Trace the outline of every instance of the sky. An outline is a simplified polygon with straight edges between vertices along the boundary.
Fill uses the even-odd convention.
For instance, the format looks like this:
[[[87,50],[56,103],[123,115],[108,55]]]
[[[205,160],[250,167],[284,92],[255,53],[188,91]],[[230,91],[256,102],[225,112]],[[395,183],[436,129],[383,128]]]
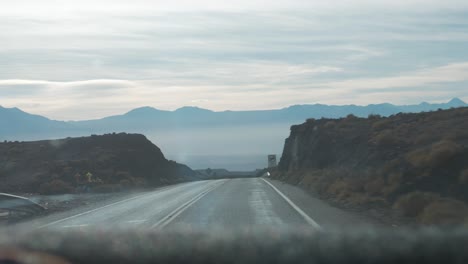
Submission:
[[[231,110],[273,109],[298,104],[366,104],[387,102],[398,104],[447,101],[454,97],[468,100],[468,0],[392,0],[347,0],[335,1],[289,0],[270,1],[262,0],[225,1],[203,0],[196,1],[126,0],[29,0],[16,0],[3,2],[0,11],[0,105],[4,107],[18,107],[25,111],[60,120],[84,120],[124,113],[136,107],[151,106],[159,109],[172,110],[185,106],[196,106],[218,111]]]

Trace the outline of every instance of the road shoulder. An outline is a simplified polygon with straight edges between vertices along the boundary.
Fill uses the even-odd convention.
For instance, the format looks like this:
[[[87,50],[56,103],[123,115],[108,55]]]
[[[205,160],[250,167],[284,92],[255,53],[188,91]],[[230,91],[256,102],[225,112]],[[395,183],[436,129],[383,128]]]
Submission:
[[[334,207],[326,202],[316,197],[299,187],[295,186],[277,180],[269,179],[265,179],[273,185],[306,213],[312,219],[325,229],[338,229],[349,228],[350,226],[358,228],[360,227],[364,228],[373,227],[381,227],[385,225],[373,218],[353,212],[346,211],[342,209]]]

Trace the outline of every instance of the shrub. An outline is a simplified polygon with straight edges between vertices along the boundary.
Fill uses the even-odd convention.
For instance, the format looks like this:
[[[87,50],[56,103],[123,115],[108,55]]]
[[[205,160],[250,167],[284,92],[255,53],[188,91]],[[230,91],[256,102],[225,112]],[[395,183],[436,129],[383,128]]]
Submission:
[[[380,146],[390,146],[395,144],[398,142],[398,138],[397,137],[393,135],[392,131],[387,129],[377,134],[374,138],[375,143]]]
[[[399,185],[403,178],[403,176],[401,172],[395,172],[397,173],[392,173],[389,175],[387,180],[390,185],[397,184],[395,185]]]
[[[428,161],[428,150],[424,149],[418,149],[413,151],[412,151],[406,155],[406,160],[414,167],[425,167]]]
[[[334,128],[336,124],[336,122],[334,121],[329,121],[325,123],[324,128],[331,129],[329,128]]]
[[[429,150],[426,148],[413,151],[407,154],[406,159],[410,163],[415,167],[433,167],[442,165],[449,161],[460,152],[461,148],[459,145],[451,141],[443,140],[434,144],[433,144]]]
[[[356,116],[352,114],[348,114],[346,117],[346,120],[354,120],[358,118],[357,116],[356,118]]]
[[[373,196],[377,195],[381,193],[385,186],[385,180],[382,178],[384,177],[378,177],[373,180],[369,182],[365,185],[364,189],[368,194]]]
[[[390,119],[384,119],[376,122],[372,125],[372,129],[375,130],[380,130],[387,129],[391,128],[391,124],[392,126]]]
[[[428,160],[432,163],[439,164],[443,164],[454,157],[456,155],[461,151],[461,147],[456,143],[451,141],[445,140],[435,143],[432,147],[430,154],[430,160]]]
[[[465,203],[458,200],[453,199],[445,198],[433,202],[426,206],[420,217],[421,224],[434,225],[456,225],[463,224],[466,220],[468,216],[468,208]]]
[[[402,196],[394,203],[393,208],[400,211],[404,216],[413,217],[419,216],[423,211],[427,205],[440,198],[437,194],[417,191],[415,191]]]
[[[327,191],[330,194],[339,196],[337,195],[339,195],[348,189],[347,185],[344,180],[338,180],[332,183],[332,184],[328,186]]]
[[[468,169],[463,170],[460,174],[459,179],[459,183],[464,184],[468,184]]]
[[[44,183],[39,186],[39,192],[42,194],[61,194],[72,193],[74,189],[71,185],[59,179],[55,179],[49,182],[45,183]]]

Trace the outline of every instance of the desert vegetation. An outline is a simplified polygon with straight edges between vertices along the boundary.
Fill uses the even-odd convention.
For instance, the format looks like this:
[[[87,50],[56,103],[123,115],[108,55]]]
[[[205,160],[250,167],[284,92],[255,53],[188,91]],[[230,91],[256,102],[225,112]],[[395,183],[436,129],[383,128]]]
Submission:
[[[372,115],[367,118],[359,118],[351,115],[341,119],[309,119],[304,124],[292,127],[290,136],[286,141],[282,158],[273,177],[313,190],[323,197],[343,205],[349,205],[364,208],[385,208],[422,224],[464,224],[468,223],[468,141],[468,108],[453,109],[413,114],[399,114],[388,117]]]

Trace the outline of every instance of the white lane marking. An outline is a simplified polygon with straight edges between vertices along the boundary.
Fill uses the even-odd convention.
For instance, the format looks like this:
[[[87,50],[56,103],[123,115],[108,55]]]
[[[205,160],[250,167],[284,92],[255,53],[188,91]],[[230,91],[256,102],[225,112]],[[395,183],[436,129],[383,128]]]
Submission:
[[[310,217],[302,210],[295,204],[285,195],[278,189],[272,184],[266,180],[262,178],[262,180],[266,183],[274,190],[294,209],[303,217],[306,222],[318,230],[323,230],[321,226]]]
[[[86,224],[80,224],[78,225],[66,225],[61,227],[64,228],[73,228],[82,227],[86,227],[90,225]]]
[[[129,223],[142,223],[148,221],[146,220],[132,220],[128,221],[125,222]]]
[[[191,206],[210,192],[217,188],[226,182],[228,180],[223,180],[220,184],[216,184],[205,191],[199,194],[180,206],[163,218],[152,226],[151,225],[151,229],[161,229],[168,225],[169,224],[178,216]]]
[[[120,201],[110,204],[91,210],[81,213],[65,218],[37,227],[40,229],[53,225],[72,219],[81,216],[101,210],[105,208],[109,207],[126,202],[128,201],[137,199],[142,197],[147,196],[154,194],[154,191],[164,191],[180,186],[178,183],[177,185],[164,187],[160,189],[155,190],[151,192],[140,195]],[[190,182],[193,183],[195,182]]]
[[[276,214],[273,209],[273,205],[268,198],[267,191],[264,187],[264,184],[260,181],[255,181],[249,189],[250,195],[249,193],[248,201],[249,205],[254,216],[255,222],[258,225],[262,224],[263,225],[280,225],[284,223]]]

